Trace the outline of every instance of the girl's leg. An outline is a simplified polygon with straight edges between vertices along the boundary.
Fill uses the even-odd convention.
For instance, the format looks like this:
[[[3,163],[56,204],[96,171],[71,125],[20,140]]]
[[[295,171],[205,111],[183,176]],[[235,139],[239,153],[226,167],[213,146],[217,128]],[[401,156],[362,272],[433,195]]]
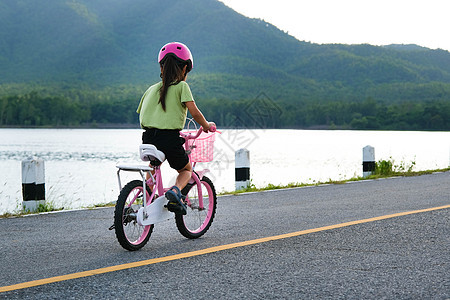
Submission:
[[[177,171],[179,174],[176,180],[175,186],[176,186],[181,190],[186,186],[191,178],[192,174],[192,167],[190,162],[182,169]]]
[[[186,205],[182,202],[181,195],[181,191],[188,183],[192,175],[192,167],[189,162],[183,169],[178,170],[179,175],[176,180],[176,184],[170,190],[165,193],[166,197],[169,201],[166,206],[168,210],[174,212],[175,214],[179,214],[186,215]]]

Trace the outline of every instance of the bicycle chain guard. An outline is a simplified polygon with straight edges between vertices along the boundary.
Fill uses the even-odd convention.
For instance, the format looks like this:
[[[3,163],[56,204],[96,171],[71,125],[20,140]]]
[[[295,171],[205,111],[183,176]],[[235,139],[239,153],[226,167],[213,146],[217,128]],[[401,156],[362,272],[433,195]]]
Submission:
[[[151,204],[145,207],[140,208],[137,213],[137,223],[142,226],[145,226],[158,223],[164,221],[174,218],[174,213],[170,212],[164,206],[168,201],[164,195],[154,200]]]

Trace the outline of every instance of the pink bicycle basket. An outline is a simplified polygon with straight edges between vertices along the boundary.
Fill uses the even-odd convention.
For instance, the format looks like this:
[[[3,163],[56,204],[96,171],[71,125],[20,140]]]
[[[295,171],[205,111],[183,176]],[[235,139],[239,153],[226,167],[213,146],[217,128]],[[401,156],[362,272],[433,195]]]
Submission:
[[[189,150],[193,144],[195,146],[191,150],[191,154],[189,155],[192,162],[211,162],[213,159],[213,152],[215,137],[215,132],[207,132],[209,133],[202,132],[200,136],[197,139],[189,140],[188,141]],[[194,134],[197,132],[189,132]]]

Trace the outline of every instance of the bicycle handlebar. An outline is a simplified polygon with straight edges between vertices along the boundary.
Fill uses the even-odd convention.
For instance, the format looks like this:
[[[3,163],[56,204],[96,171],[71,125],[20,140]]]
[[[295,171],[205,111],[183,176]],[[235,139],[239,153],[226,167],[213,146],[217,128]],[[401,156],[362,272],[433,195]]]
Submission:
[[[191,139],[195,139],[199,137],[201,134],[203,130],[203,127],[200,127],[200,128],[196,134],[190,133],[184,133],[181,131],[180,130],[180,135],[187,140]],[[216,132],[216,130],[219,134],[221,132],[217,131],[217,130],[216,126],[211,126],[209,129],[210,132]]]
[[[217,131],[217,127],[214,125],[212,126],[210,126],[209,131],[212,132],[216,132],[216,130],[219,134],[221,132]]]

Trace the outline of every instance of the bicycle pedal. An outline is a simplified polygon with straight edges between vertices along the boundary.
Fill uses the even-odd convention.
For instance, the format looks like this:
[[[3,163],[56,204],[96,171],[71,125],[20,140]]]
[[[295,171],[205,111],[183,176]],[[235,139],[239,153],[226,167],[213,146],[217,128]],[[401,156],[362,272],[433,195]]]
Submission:
[[[169,211],[174,212],[178,209],[178,204],[176,203],[169,203],[163,206],[169,210]]]
[[[187,213],[186,208],[181,205],[177,203],[173,203],[169,202],[165,207],[171,212],[176,213],[174,214],[179,214],[186,215]]]
[[[108,230],[112,230],[115,229],[115,225],[114,224],[108,228],[110,229]]]

